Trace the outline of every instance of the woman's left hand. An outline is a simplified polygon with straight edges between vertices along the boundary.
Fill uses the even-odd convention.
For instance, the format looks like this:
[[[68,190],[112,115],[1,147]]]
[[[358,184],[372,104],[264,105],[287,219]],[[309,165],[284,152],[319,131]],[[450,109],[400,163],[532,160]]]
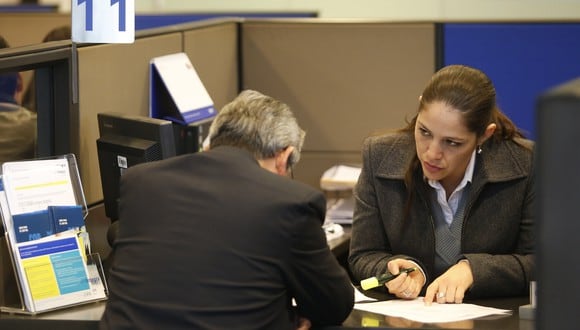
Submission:
[[[435,280],[428,286],[424,299],[425,304],[429,305],[434,301],[438,303],[462,303],[466,291],[470,288],[473,283],[473,274],[469,262],[465,259],[452,266],[443,274]]]

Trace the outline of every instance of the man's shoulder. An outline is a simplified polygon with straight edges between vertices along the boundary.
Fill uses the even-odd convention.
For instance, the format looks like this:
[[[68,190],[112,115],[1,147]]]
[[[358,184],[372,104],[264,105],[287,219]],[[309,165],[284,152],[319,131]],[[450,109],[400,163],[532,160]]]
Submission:
[[[124,179],[137,177],[141,180],[143,180],[147,177],[154,177],[150,174],[155,173],[161,173],[175,170],[175,168],[188,166],[184,158],[189,155],[179,155],[165,159],[146,161],[134,165],[127,168],[121,177]]]

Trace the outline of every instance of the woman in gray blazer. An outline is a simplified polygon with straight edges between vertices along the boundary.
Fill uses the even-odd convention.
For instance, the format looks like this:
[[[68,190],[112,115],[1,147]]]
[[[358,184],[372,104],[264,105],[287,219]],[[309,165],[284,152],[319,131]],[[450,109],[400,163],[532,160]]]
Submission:
[[[426,303],[461,303],[465,297],[526,295],[534,263],[533,210],[534,193],[533,166],[533,143],[525,139],[512,122],[496,106],[494,85],[483,72],[466,66],[453,65],[444,68],[434,74],[419,100],[418,112],[406,127],[395,133],[370,137],[365,141],[363,151],[363,167],[355,192],[356,201],[349,258],[349,264],[354,278],[360,280],[387,272],[398,274],[401,269],[415,267],[419,270],[402,275],[384,285],[389,293],[404,299],[412,299],[424,294]]]

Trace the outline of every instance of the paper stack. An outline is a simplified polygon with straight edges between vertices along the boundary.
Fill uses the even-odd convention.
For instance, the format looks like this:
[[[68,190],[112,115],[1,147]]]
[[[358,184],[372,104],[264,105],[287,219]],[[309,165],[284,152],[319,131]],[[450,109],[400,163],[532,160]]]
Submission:
[[[321,178],[320,182],[320,186],[322,190],[330,191],[341,190],[352,190],[354,187],[357,181],[361,171],[361,167],[342,165],[335,165],[324,172]]]
[[[339,224],[352,224],[353,219],[354,205],[354,197],[350,195],[350,197],[338,199],[327,211],[326,220],[327,222],[331,222]]]

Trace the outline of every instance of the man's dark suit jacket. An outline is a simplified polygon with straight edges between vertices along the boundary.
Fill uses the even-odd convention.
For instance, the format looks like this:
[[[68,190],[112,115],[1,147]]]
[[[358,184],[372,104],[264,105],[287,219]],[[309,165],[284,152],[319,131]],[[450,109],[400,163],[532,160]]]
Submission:
[[[114,245],[114,259],[109,278],[110,297],[100,325],[102,329],[183,329],[289,329],[294,327],[294,311],[316,324],[340,324],[348,315],[353,305],[353,289],[347,274],[339,265],[329,249],[321,225],[325,212],[325,200],[320,192],[306,185],[262,169],[249,152],[234,147],[219,147],[207,152],[186,155],[132,167],[121,178],[119,236]],[[292,308],[292,297],[298,307]]]

